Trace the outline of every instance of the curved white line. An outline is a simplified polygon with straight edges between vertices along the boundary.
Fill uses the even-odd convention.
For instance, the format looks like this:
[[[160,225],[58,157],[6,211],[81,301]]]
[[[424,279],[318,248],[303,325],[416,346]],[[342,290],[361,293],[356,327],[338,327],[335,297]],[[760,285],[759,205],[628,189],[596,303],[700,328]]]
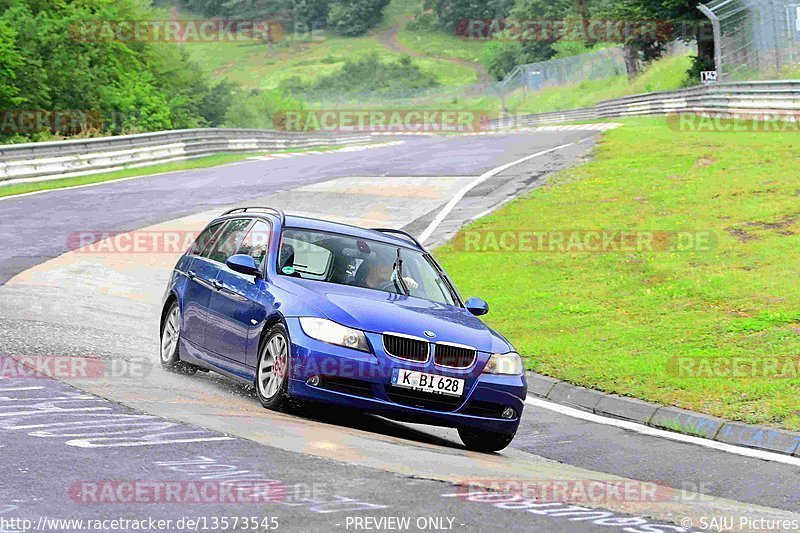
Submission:
[[[701,446],[733,454],[796,466],[800,466],[800,458],[761,450],[742,447],[719,442],[707,439],[654,428],[633,422],[606,417],[554,403],[538,398],[527,396],[525,403],[530,405],[548,410],[563,415],[591,422],[633,431],[642,434]]]
[[[574,145],[575,141],[532,154],[522,158],[492,169],[481,175],[461,189],[444,207],[436,216],[434,219],[420,235],[419,240],[423,243],[427,240],[436,229],[468,192],[481,183],[507,169],[519,164],[554,151]]]

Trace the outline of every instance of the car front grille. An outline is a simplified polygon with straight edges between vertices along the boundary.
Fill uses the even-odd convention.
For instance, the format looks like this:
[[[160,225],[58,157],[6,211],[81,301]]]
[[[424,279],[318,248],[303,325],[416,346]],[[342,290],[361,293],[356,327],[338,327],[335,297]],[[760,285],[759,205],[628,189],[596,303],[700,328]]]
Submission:
[[[450,345],[444,344],[435,344],[434,361],[437,365],[455,368],[467,368],[471,366],[475,360],[477,353],[475,349]]]
[[[397,358],[420,362],[424,362],[428,360],[429,348],[429,343],[425,341],[389,334],[383,334],[383,340],[384,348],[387,353]]]
[[[457,397],[408,389],[387,385],[385,388],[387,395],[391,401],[399,404],[438,411],[455,411],[463,402],[462,397]]]

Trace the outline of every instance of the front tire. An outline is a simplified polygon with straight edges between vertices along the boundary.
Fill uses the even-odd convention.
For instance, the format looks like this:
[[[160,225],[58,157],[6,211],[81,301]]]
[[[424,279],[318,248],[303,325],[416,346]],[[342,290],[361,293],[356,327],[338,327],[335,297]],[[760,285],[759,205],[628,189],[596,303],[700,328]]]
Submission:
[[[181,327],[181,323],[180,308],[177,301],[173,301],[166,314],[161,329],[160,361],[163,367],[168,370],[185,374],[191,375],[197,372],[197,367],[181,361],[179,350]]]
[[[256,372],[255,388],[260,403],[267,409],[280,411],[286,409],[290,402],[290,396],[288,390],[289,377],[290,343],[287,329],[281,324],[277,324],[270,329],[261,347]]]
[[[516,433],[502,433],[466,428],[459,428],[458,433],[465,446],[470,450],[482,452],[494,452],[499,451],[505,448],[510,444]]]

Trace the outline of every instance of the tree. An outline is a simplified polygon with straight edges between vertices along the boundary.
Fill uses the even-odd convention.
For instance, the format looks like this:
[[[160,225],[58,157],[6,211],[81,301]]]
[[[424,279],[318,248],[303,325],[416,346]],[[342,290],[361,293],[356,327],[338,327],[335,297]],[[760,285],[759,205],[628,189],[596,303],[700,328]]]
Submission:
[[[11,108],[18,104],[22,100],[19,96],[19,88],[14,84],[18,77],[18,70],[23,66],[24,62],[15,46],[16,32],[4,22],[0,20],[0,110]]]
[[[219,107],[227,105],[232,87],[212,82],[210,76],[192,62],[181,48],[172,43],[127,42],[117,39],[102,39],[91,29],[96,21],[134,20],[156,20],[158,16],[144,0],[0,0],[0,107],[10,110],[15,109],[43,111],[76,111],[75,115],[102,115],[111,133],[201,126],[219,124],[225,111]]]
[[[501,19],[506,17],[514,4],[514,0],[426,0],[424,5],[425,9],[433,10],[442,28],[449,31],[455,31],[467,21],[473,20]]]
[[[328,14],[327,24],[330,29],[343,36],[356,36],[365,34],[368,30],[380,23],[383,18],[383,10],[390,0],[348,0],[346,1],[336,1],[331,4]]]
[[[640,70],[640,61],[648,61],[659,57],[667,43],[676,39],[691,40],[696,39],[698,53],[689,72],[692,79],[699,79],[699,71],[713,68],[714,42],[709,38],[711,34],[710,23],[697,8],[699,0],[619,0],[605,6],[603,12],[605,16],[627,20],[637,21],[642,20],[659,21],[659,30],[655,33],[638,36],[630,35],[624,41],[626,62],[629,77],[634,77]]]

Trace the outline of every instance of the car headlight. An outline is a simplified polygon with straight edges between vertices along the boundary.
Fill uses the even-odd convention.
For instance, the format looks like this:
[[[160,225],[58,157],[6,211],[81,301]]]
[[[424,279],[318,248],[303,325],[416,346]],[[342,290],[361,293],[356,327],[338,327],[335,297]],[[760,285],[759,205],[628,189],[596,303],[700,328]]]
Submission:
[[[524,371],[524,367],[522,359],[516,351],[503,354],[493,354],[489,359],[483,371],[485,373],[501,375],[521,375]]]
[[[326,319],[310,317],[301,317],[299,320],[302,329],[309,337],[327,343],[363,351],[369,352],[370,348],[365,335],[362,331],[346,327],[337,323]]]

